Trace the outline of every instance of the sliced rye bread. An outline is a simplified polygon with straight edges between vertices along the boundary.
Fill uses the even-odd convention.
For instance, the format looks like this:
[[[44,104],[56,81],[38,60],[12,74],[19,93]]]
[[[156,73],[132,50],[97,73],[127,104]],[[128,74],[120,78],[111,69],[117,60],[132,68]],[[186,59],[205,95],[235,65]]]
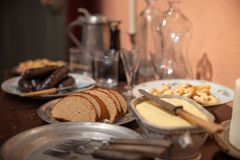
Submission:
[[[111,92],[114,94],[115,94],[119,101],[121,105],[123,113],[126,114],[128,110],[128,106],[126,101],[124,97],[117,91],[113,90],[108,90]]]
[[[120,103],[116,95],[111,92],[110,91],[109,89],[99,88],[96,89],[100,91],[101,91],[107,94],[111,97],[115,104],[117,108],[119,114],[118,115],[120,118],[123,114],[123,111]]]
[[[63,98],[59,101],[56,103],[51,112],[52,115],[55,119],[63,121],[88,121],[95,122],[97,119],[97,114],[95,108],[91,102],[87,99],[81,96],[76,95],[78,96],[71,95]]]
[[[71,95],[79,95],[86,98],[93,103],[94,106],[97,113],[98,119],[98,121],[102,121],[106,119],[108,119],[108,121],[110,117],[106,106],[100,98],[99,98],[95,95],[82,91],[83,92],[78,92]]]
[[[110,123],[112,123],[116,121],[118,116],[118,111],[116,106],[114,102],[111,97],[107,94],[98,90],[94,89],[90,90],[85,91],[85,92],[95,95],[103,101],[103,102],[107,107],[108,112],[110,116],[110,120],[109,118]]]

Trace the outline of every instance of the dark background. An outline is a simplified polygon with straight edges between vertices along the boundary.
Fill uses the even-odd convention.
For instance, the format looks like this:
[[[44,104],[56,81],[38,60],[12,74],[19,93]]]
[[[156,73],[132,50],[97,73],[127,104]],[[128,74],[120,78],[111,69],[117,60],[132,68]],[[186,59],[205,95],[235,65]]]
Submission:
[[[68,38],[66,31],[66,28],[68,24],[79,16],[77,12],[77,8],[81,7],[86,8],[92,13],[101,13],[100,5],[99,5],[101,1],[97,0],[93,0],[89,1],[85,0],[55,0],[55,2],[60,2],[54,5],[43,5],[43,0],[0,0],[0,56],[1,54],[0,70],[1,72],[7,69],[17,66],[19,62],[25,61],[30,59],[43,58],[47,58],[51,60],[68,60],[68,48],[74,45],[72,43]],[[75,34],[80,37],[80,29],[74,29]],[[44,2],[48,2],[47,0]]]

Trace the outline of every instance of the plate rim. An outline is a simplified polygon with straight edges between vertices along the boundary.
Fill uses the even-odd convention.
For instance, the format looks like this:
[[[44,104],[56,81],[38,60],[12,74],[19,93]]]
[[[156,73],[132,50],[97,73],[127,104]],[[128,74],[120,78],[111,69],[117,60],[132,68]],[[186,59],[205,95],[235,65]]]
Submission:
[[[234,93],[233,89],[230,88],[221,84],[216,83],[209,81],[205,80],[189,79],[164,79],[162,80],[157,80],[149,81],[137,84],[138,85],[134,86],[132,90],[132,94],[137,98],[141,96],[137,90],[138,89],[143,87],[140,86],[145,85],[147,85],[153,83],[162,83],[166,82],[167,83],[176,82],[176,83],[181,81],[185,81],[187,83],[195,82],[196,83],[206,83],[212,85],[216,85],[229,91],[230,91],[232,96],[229,96],[228,100],[225,102],[223,102],[211,105],[203,105],[201,106],[208,107],[216,106],[228,103],[233,101],[233,97]]]
[[[4,142],[0,148],[0,157],[3,158],[9,155],[14,148],[14,147],[19,146],[19,143],[26,140],[27,137],[35,135],[35,137],[38,136],[36,137],[43,136],[39,133],[44,133],[44,131],[54,130],[54,129],[58,130],[59,128],[66,127],[72,127],[76,129],[81,132],[83,130],[78,130],[84,128],[89,129],[91,128],[97,130],[98,128],[101,129],[106,129],[106,131],[112,129],[116,132],[114,133],[120,133],[127,132],[124,134],[129,135],[128,133],[131,133],[131,137],[129,138],[136,139],[143,139],[144,137],[139,133],[126,127],[113,125],[112,124],[108,124],[97,122],[67,122],[65,123],[60,123],[52,124],[42,125],[32,128],[26,130],[15,135]],[[111,136],[111,133],[108,134]],[[59,134],[58,132],[55,133]],[[98,132],[101,133],[103,132]],[[12,148],[11,150],[9,149]]]
[[[53,119],[55,120],[54,122],[50,119],[51,120],[46,119],[46,117],[41,113],[46,112],[44,111],[52,106],[50,106],[52,102],[53,104],[55,100],[57,104],[58,100],[61,100],[61,98],[57,98],[52,100],[51,100],[43,104],[38,108],[37,113],[37,114],[39,117],[40,118],[44,121],[50,124],[66,123],[64,122]],[[136,118],[133,113],[130,109],[129,107],[128,110],[128,111],[126,115],[124,115],[125,117],[128,113],[131,117],[129,120],[121,122],[121,118],[117,121],[113,123],[109,123],[109,124],[111,124],[119,126],[129,123],[132,121],[134,121]],[[108,123],[98,122],[99,123],[108,124]]]
[[[80,87],[78,90],[64,94],[62,94],[56,95],[58,94],[48,95],[37,96],[27,97],[29,98],[40,99],[51,98],[55,98],[65,96],[69,94],[83,90],[89,89],[93,88],[96,84],[96,82],[92,77],[76,73],[69,73],[69,75],[73,76],[73,77],[76,81],[75,76],[79,76],[85,78],[83,77],[90,79],[91,81],[92,82],[87,85],[89,87],[84,87],[81,89]],[[12,81],[17,81],[22,77],[20,76],[14,76],[16,77],[12,77],[6,80],[1,83],[1,89],[5,92],[9,94],[19,96],[20,98],[20,93],[13,92],[7,87],[8,86],[6,85]]]

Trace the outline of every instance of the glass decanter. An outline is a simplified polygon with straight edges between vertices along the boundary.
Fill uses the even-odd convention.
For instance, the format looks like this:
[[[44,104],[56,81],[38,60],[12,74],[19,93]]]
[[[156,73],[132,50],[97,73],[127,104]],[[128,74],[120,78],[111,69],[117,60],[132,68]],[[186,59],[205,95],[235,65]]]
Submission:
[[[154,73],[153,69],[151,65],[150,52],[156,53],[157,50],[158,52],[161,48],[157,42],[159,42],[161,37],[157,36],[156,37],[156,32],[154,27],[155,21],[161,19],[162,15],[162,14],[159,9],[154,6],[154,3],[159,0],[145,0],[147,5],[145,9],[141,11],[139,16],[138,17],[137,41],[137,47],[141,52],[141,64],[139,68],[139,71],[138,76],[141,81],[146,81],[152,79],[153,79]]]
[[[190,22],[184,14],[177,8],[175,4],[180,2],[179,1],[171,0],[167,3],[169,3],[169,8],[167,12],[165,13],[163,18],[160,22],[158,28],[158,36],[163,38],[163,56],[161,61],[161,65],[155,68],[155,74],[156,72],[156,68],[158,69],[157,75],[158,74],[162,74],[158,76],[162,78],[160,79],[171,78],[192,78],[193,74],[192,75],[192,70],[188,57],[188,51],[187,53],[189,43],[191,39],[192,27]],[[159,71],[160,68],[161,71]]]

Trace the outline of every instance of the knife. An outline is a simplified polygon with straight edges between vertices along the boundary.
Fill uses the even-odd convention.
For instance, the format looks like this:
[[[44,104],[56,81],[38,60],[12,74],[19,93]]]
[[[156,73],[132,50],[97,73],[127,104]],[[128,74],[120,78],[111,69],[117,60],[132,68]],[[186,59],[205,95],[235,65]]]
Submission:
[[[21,97],[27,97],[38,96],[50,94],[53,94],[59,91],[63,91],[64,90],[78,88],[74,86],[65,86],[67,87],[53,88],[47,89],[36,91],[24,93],[20,94]],[[87,88],[94,85],[92,84],[85,86],[81,88],[78,89],[81,89]]]
[[[191,123],[191,124],[195,124],[201,127],[209,132],[213,134],[215,133],[222,132],[223,130],[223,126],[219,124],[217,124],[213,122],[207,121],[201,118],[190,113],[183,109],[183,106],[176,106],[169,103],[165,101],[160,99],[158,96],[154,96],[148,92],[142,89],[137,90],[148,99],[158,104],[156,106],[167,111],[172,114],[176,115]]]

